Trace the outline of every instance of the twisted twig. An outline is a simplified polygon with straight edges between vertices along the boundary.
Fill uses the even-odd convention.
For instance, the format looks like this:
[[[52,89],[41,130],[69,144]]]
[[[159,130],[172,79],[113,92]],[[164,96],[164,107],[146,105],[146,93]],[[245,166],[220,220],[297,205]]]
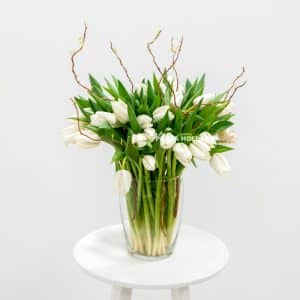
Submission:
[[[228,99],[228,101],[229,103],[239,88],[241,88],[246,85],[247,81],[244,81],[244,82],[234,88],[233,92],[231,94]]]
[[[152,60],[154,64],[161,76],[159,83],[159,85],[163,77],[164,79],[166,75],[166,72],[162,72],[162,71],[157,62],[154,54],[151,48],[151,47],[158,39],[162,31],[163,30],[158,30],[158,31],[154,37],[151,41],[147,43],[147,49],[152,58]],[[177,108],[176,101],[176,96],[172,86],[167,79],[166,81],[172,93],[174,98],[175,105]]]
[[[236,77],[233,81],[231,85],[227,90],[225,93],[225,94],[224,98],[229,100],[230,101],[238,89],[242,87],[246,84],[246,81],[245,81],[241,84],[236,87],[235,86],[238,80],[244,75],[245,71],[245,67],[243,65],[242,70]],[[231,96],[230,94],[231,92]]]
[[[71,57],[72,69],[72,73],[77,84],[83,88],[88,91],[90,90],[88,87],[81,83],[75,70],[75,56],[81,52],[83,50],[87,34],[87,26],[85,22],[84,27],[84,32],[80,42],[80,47],[72,53]]]
[[[79,115],[79,111],[77,106],[74,100],[72,99],[70,99],[73,104],[76,111],[77,121],[78,130],[80,134],[86,137],[91,140],[99,142],[102,140],[100,139],[96,139],[89,136],[83,132],[80,126],[80,122],[79,120],[80,116]]]
[[[124,71],[127,78],[130,83],[131,87],[131,90],[133,93],[134,89],[134,84],[130,76],[129,75],[128,71],[123,62],[117,51],[113,46],[112,41],[110,41],[110,48],[111,50],[118,60],[121,66]]]
[[[155,66],[161,75],[162,77],[163,75],[163,73],[156,60],[155,56],[152,51],[151,47],[158,39],[162,31],[163,30],[158,30],[158,31],[155,36],[151,41],[147,43],[147,47],[148,51],[152,58],[152,60]]]
[[[166,72],[167,73],[172,67],[176,77],[176,91],[178,91],[179,85],[179,78],[178,73],[175,66],[179,57],[182,47],[183,41],[183,37],[182,37],[178,46],[176,48],[174,45],[174,39],[172,36],[171,43],[171,52],[173,53],[172,62],[172,63],[168,68]]]

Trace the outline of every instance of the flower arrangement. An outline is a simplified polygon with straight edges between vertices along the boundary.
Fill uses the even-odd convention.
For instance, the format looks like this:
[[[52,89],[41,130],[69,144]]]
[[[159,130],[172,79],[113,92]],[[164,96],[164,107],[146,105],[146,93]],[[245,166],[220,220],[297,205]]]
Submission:
[[[246,84],[238,82],[244,73],[244,68],[224,93],[205,93],[205,74],[193,80],[186,79],[184,85],[181,86],[176,65],[182,49],[183,39],[176,45],[171,40],[171,64],[165,68],[160,68],[152,48],[162,32],[160,30],[147,45],[147,50],[159,75],[153,74],[152,79],[143,79],[139,85],[135,85],[117,51],[110,41],[110,48],[120,64],[130,84],[130,89],[120,80],[113,76],[111,81],[105,79],[105,85],[100,84],[93,76],[89,74],[90,86],[88,87],[80,81],[75,70],[75,57],[83,49],[86,38],[87,29],[86,25],[80,48],[72,54],[72,72],[77,83],[87,92],[87,96],[76,96],[72,100],[77,116],[69,118],[74,124],[64,129],[64,140],[66,144],[75,144],[84,149],[97,147],[102,141],[110,144],[114,150],[113,161],[116,171],[116,185],[120,195],[123,223],[130,253],[151,257],[158,257],[170,254],[174,247],[180,222],[181,192],[181,176],[183,171],[190,163],[194,165],[207,161],[218,174],[222,175],[231,170],[230,166],[223,153],[234,149],[229,145],[235,142],[236,136],[231,128],[233,124],[232,99],[238,89]],[[171,71],[175,74],[174,78],[170,76]]]

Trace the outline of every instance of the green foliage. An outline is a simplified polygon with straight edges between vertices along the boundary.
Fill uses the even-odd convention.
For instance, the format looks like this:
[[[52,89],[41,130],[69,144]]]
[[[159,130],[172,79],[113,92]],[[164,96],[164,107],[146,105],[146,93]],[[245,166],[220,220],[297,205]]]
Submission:
[[[205,85],[205,74],[192,81],[187,79],[184,86],[181,108],[173,107],[170,103],[174,91],[176,92],[174,82],[168,82],[166,78],[159,79],[154,73],[151,80],[147,80],[143,79],[143,88],[132,91],[125,86],[119,79],[113,76],[111,80],[104,79],[105,84],[100,84],[91,74],[89,75],[90,87],[89,94],[90,98],[86,98],[79,96],[74,98],[79,109],[82,114],[79,118],[81,122],[87,123],[87,128],[99,135],[102,140],[112,145],[115,149],[115,153],[112,160],[115,163],[121,162],[125,157],[138,164],[139,158],[146,154],[157,155],[161,149],[159,141],[150,142],[144,147],[139,148],[131,142],[133,134],[144,133],[137,120],[137,116],[141,114],[145,114],[151,117],[154,110],[163,105],[171,105],[169,110],[175,115],[174,120],[170,120],[168,112],[161,120],[153,123],[153,127],[158,135],[167,132],[171,132],[178,137],[197,136],[205,131],[215,135],[233,125],[231,120],[234,115],[230,113],[224,115],[220,115],[224,108],[228,105],[228,101],[224,101],[224,97],[225,93],[221,93],[207,103],[203,104],[202,94],[203,96]],[[97,127],[89,125],[91,115],[98,111],[113,113],[111,102],[119,99],[127,104],[127,108],[129,122],[125,124],[118,123],[113,127],[106,122],[100,126]],[[219,153],[232,150],[232,148],[218,144],[210,153]],[[180,164],[178,161],[176,169],[178,175],[181,171]],[[194,105],[194,101],[198,96],[200,98],[197,105]]]
[[[218,144],[218,145],[215,146],[215,147],[211,149],[210,154],[212,155],[216,153],[220,153],[229,151],[234,149],[234,148],[223,145]]]

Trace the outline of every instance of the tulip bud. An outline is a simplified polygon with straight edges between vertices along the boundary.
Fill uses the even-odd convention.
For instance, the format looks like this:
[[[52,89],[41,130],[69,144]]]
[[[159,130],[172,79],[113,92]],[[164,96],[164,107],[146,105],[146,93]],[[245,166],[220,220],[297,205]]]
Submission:
[[[116,125],[117,121],[117,119],[114,113],[112,113],[101,111],[97,111],[96,113],[90,116],[91,121],[91,125],[96,126],[101,126],[104,122],[108,122],[110,125],[114,127]]]
[[[137,121],[141,128],[145,129],[146,128],[152,127],[153,126],[152,122],[152,118],[149,116],[145,114],[144,114],[137,116]]]
[[[118,101],[112,101],[111,103],[113,111],[118,121],[123,124],[127,123],[129,121],[128,110],[127,104],[120,100]]]
[[[137,84],[135,87],[136,91],[140,92],[143,91],[144,96],[147,92],[147,84],[143,83],[139,83],[141,84]]]
[[[196,139],[198,140],[194,140],[189,146],[189,148],[194,157],[203,160],[208,160],[210,157],[210,147],[205,143],[200,140]]]
[[[131,173],[127,170],[120,170],[116,172],[115,181],[115,185],[120,197],[124,197],[130,189],[132,181],[132,177]]]
[[[63,129],[63,139],[66,146],[68,146],[70,144],[75,144],[76,142],[76,137],[78,133],[78,126],[74,124]]]
[[[156,122],[164,118],[164,117],[168,111],[169,110],[169,106],[167,105],[163,105],[165,106],[161,106],[155,109],[153,113],[153,120]]]
[[[225,157],[221,154],[219,153],[217,153],[213,155],[210,161],[210,164],[213,169],[220,175],[224,175],[224,174],[229,172],[230,170],[231,172],[231,168],[228,162]]]
[[[203,104],[207,104],[216,97],[216,93],[208,93],[204,94],[195,98],[193,102],[194,105],[200,104],[199,103],[203,98],[202,103]]]
[[[156,163],[155,158],[151,155],[146,155],[144,156],[142,161],[144,166],[146,170],[150,171],[154,171],[156,167]]]
[[[149,142],[151,143],[156,139],[157,135],[157,134],[154,128],[146,128],[145,130],[144,128],[144,133],[146,136]]]
[[[140,148],[144,147],[147,143],[148,141],[147,136],[143,133],[139,133],[137,134],[133,134],[132,137],[132,144],[133,144]]]
[[[161,148],[165,149],[169,149],[173,147],[175,144],[177,139],[176,138],[173,134],[169,133],[164,133],[166,134],[162,134],[162,136],[160,138],[160,144]]]
[[[173,148],[173,150],[175,154],[176,159],[184,166],[186,167],[191,161],[192,159],[192,154],[187,145],[183,143],[176,143]]]
[[[208,132],[202,132],[199,136],[198,140],[199,140],[204,143],[205,143],[209,146],[211,147],[215,145],[216,143],[216,138],[213,136]]]
[[[221,141],[221,142],[230,144],[235,143],[237,139],[237,135],[236,134],[231,128],[226,128],[228,129],[223,130],[218,133],[219,138]]]
[[[184,96],[182,92],[181,91],[177,91],[175,94],[175,100],[174,98],[174,94],[172,97],[170,102],[171,104],[172,105],[176,107],[181,107],[181,106],[183,99]]]
[[[170,110],[168,113],[168,117],[170,121],[174,120],[175,116]]]
[[[78,133],[76,136],[76,143],[80,148],[85,149],[94,148],[98,146],[100,142],[100,139],[98,135],[91,131],[86,129],[82,129],[82,132],[86,135],[82,135],[81,133]]]

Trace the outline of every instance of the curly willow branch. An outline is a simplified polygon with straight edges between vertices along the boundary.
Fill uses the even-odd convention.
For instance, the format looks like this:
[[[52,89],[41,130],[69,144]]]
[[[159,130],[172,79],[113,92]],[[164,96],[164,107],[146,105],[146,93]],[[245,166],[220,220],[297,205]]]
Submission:
[[[102,140],[100,139],[96,139],[89,136],[83,132],[80,126],[80,123],[79,118],[80,120],[79,112],[78,108],[74,100],[72,99],[69,100],[73,103],[73,104],[76,111],[77,121],[78,130],[80,134],[84,136],[93,141],[101,142],[100,141]]]
[[[236,83],[241,79],[245,72],[245,68],[243,65],[242,70],[236,77],[233,81],[231,85],[227,90],[224,97],[226,99],[229,101],[231,100],[237,91],[239,89],[244,86],[247,82],[245,81],[242,83],[236,86]]]
[[[87,33],[87,26],[88,25],[84,24],[84,32],[82,37],[80,41],[80,47],[72,53],[71,57],[72,69],[72,73],[77,84],[86,90],[89,91],[89,88],[83,84],[81,83],[75,70],[75,59],[76,55],[80,53],[83,50],[86,39]]]
[[[151,47],[158,39],[162,31],[163,30],[158,30],[158,31],[154,37],[151,41],[147,43],[147,49],[152,58],[152,60],[154,64],[161,76],[159,83],[159,85],[163,77],[165,80],[167,72],[162,72],[162,71],[158,64],[155,56],[151,48]],[[166,81],[172,93],[174,98],[175,105],[177,108],[176,101],[176,96],[172,86],[167,79]]]
[[[133,93],[134,89],[134,84],[130,76],[129,75],[128,71],[123,62],[117,51],[113,46],[112,41],[110,41],[110,48],[111,50],[118,60],[121,66],[125,73],[127,78],[130,83],[131,87],[131,90]]]
[[[176,48],[174,44],[174,39],[172,36],[171,41],[171,51],[173,54],[172,58],[172,62],[170,66],[167,68],[166,73],[168,73],[172,68],[174,72],[176,77],[176,91],[178,91],[179,85],[179,78],[177,70],[175,66],[178,60],[180,53],[182,49],[183,39],[183,37],[182,37],[178,46]]]

